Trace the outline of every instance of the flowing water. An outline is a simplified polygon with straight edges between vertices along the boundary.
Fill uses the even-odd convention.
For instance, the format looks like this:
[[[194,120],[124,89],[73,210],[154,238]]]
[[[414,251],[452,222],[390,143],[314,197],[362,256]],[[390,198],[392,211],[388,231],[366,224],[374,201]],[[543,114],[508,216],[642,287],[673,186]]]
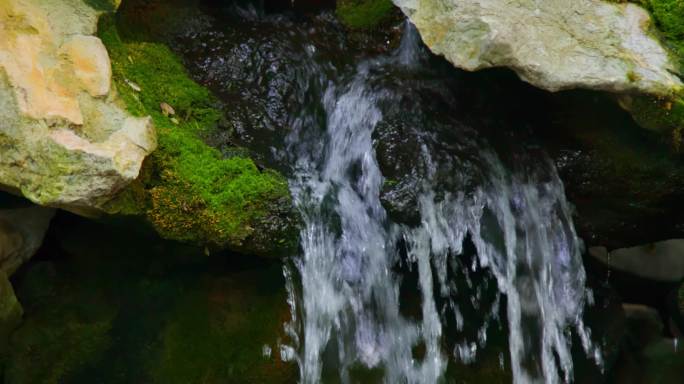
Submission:
[[[242,145],[260,149],[266,161],[290,176],[290,189],[303,221],[300,252],[284,267],[292,319],[284,325],[290,340],[281,341],[278,353],[283,360],[297,361],[302,383],[337,382],[437,383],[452,380],[454,372],[491,354],[490,344],[506,345],[508,353],[496,353],[496,369],[511,375],[515,383],[572,381],[574,373],[573,342],[600,366],[601,356],[583,322],[583,308],[591,301],[581,260],[582,245],[576,234],[562,184],[553,165],[543,151],[525,146],[511,133],[519,122],[479,111],[469,111],[468,92],[461,93],[452,67],[428,54],[415,30],[408,22],[400,45],[394,52],[378,54],[359,53],[330,14],[322,13],[305,22],[280,15],[266,15],[249,7],[237,10],[221,27],[192,27],[180,44],[191,65],[188,69],[230,103],[229,112]]]
[[[350,382],[351,372],[358,366],[377,370],[385,383],[434,383],[442,381],[450,360],[471,363],[486,344],[488,324],[504,313],[508,336],[510,367],[515,383],[572,381],[573,363],[570,351],[573,333],[578,335],[586,352],[600,358],[582,321],[583,309],[590,297],[585,289],[585,276],[581,261],[581,243],[576,235],[562,185],[550,160],[526,158],[523,166],[506,167],[492,148],[471,129],[462,127],[460,149],[473,155],[457,160],[451,170],[454,179],[471,180],[474,173],[479,177],[467,188],[446,190],[440,186],[440,164],[432,158],[431,145],[436,139],[428,127],[415,127],[420,154],[417,166],[424,171],[413,191],[419,216],[419,225],[400,224],[390,218],[380,199],[385,181],[376,157],[374,131],[383,120],[385,109],[395,108],[400,102],[390,87],[377,80],[398,71],[408,76],[422,65],[418,36],[412,27],[408,25],[401,46],[393,55],[360,62],[353,73],[333,81],[322,75],[314,83],[323,95],[318,119],[299,115],[288,138],[288,150],[297,166],[290,187],[304,222],[301,237],[302,252],[285,271],[289,287],[293,320],[286,326],[294,342],[281,346],[281,356],[297,360],[303,384],[321,382],[325,369],[334,371],[335,380]],[[473,340],[464,339],[449,348],[444,335],[447,324],[454,321],[458,330],[463,329],[465,320],[458,306],[470,300],[479,311],[479,329]],[[489,270],[499,290],[487,308],[480,302],[481,286],[462,290],[454,279],[479,269]],[[407,289],[419,293],[419,314],[405,315],[400,292]],[[468,240],[474,245],[477,256],[469,265],[457,262]],[[402,269],[417,272],[415,281],[402,278]]]

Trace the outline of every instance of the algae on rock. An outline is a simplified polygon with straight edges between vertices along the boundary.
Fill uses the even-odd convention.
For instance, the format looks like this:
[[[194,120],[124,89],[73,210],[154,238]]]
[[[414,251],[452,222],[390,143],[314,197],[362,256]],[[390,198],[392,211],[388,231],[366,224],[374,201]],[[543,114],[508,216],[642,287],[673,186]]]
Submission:
[[[635,119],[640,125],[649,129],[672,132],[672,141],[675,147],[679,151],[684,141],[684,90],[680,90],[670,97],[634,96],[627,96],[621,97],[620,101],[627,109],[631,111]],[[677,0],[642,0],[638,2],[643,4],[651,13],[655,21],[658,36],[669,49],[673,60],[677,64],[678,73],[681,78],[684,74],[684,2]]]
[[[394,8],[391,0],[338,0],[336,10],[338,16],[344,24],[353,29],[365,29],[372,28],[388,18]]]
[[[159,147],[149,158],[140,177],[116,199],[105,207],[111,213],[145,215],[162,237],[181,241],[213,245],[256,254],[271,255],[290,249],[296,241],[289,192],[286,181],[282,176],[271,170],[260,170],[250,158],[243,155],[223,156],[221,152],[207,145],[202,138],[215,130],[223,117],[219,103],[208,90],[191,80],[178,58],[164,44],[137,40],[125,40],[120,36],[114,19],[107,19],[100,24],[100,36],[109,50],[112,62],[114,84],[130,112],[139,116],[150,116],[157,130]],[[172,108],[161,108],[162,103]]]

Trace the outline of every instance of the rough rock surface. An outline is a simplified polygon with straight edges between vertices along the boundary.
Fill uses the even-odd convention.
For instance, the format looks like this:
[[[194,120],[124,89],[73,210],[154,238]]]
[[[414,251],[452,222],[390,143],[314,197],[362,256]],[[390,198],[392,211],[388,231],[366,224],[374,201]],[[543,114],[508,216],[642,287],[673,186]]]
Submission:
[[[524,80],[538,87],[551,91],[579,88],[618,92],[633,92],[664,96],[668,96],[682,88],[682,81],[673,74],[674,67],[666,51],[648,31],[651,20],[645,9],[633,4],[619,4],[598,0],[398,0],[394,0],[417,27],[425,43],[434,52],[444,56],[457,67],[471,71],[493,67],[510,67]]]
[[[0,185],[21,191],[24,196],[40,204],[77,209],[99,207],[138,175],[143,159],[156,147],[156,137],[149,119],[132,117],[119,104],[115,93],[111,88],[111,67],[107,51],[101,41],[94,36],[100,12],[92,8],[82,0],[3,0],[0,4],[0,154]]]
[[[0,210],[0,270],[9,276],[24,262],[33,256],[40,247],[51,220],[55,213],[54,209],[37,206],[29,206],[27,207]]]

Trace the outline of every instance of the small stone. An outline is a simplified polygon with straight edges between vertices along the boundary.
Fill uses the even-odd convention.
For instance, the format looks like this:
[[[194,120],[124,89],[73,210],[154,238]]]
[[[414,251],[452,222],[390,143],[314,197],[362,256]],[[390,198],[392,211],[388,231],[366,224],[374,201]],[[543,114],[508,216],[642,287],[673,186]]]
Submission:
[[[166,116],[170,116],[175,115],[175,111],[173,107],[167,103],[165,102],[161,102],[160,105],[161,110],[165,117]]]

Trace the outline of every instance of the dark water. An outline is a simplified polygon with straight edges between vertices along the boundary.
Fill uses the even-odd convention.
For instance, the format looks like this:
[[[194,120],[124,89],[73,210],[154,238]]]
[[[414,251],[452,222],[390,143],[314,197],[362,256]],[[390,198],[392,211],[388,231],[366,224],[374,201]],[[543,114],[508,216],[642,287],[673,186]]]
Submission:
[[[25,321],[11,339],[12,354],[4,376],[6,383],[254,383],[290,383],[296,381],[296,368],[264,355],[264,346],[275,346],[282,335],[282,323],[289,317],[281,265],[228,254],[206,255],[202,250],[159,240],[145,228],[136,229],[131,223],[107,224],[95,223],[61,212],[54,221],[43,248],[34,260],[15,275],[14,282],[18,297],[25,309]]]
[[[596,171],[590,166],[602,153],[589,152],[566,131],[605,132],[586,128],[586,120],[610,121],[635,133],[633,123],[613,105],[593,94],[572,93],[553,97],[525,85],[503,70],[467,75],[428,53],[401,20],[381,34],[349,35],[330,12],[265,9],[246,3],[171,1],[163,10],[170,23],[158,27],[157,38],[173,46],[197,81],[211,88],[226,105],[226,130],[206,139],[226,151],[236,144],[247,147],[262,164],[279,169],[290,178],[293,195],[304,218],[301,253],[280,264],[226,253],[206,256],[203,250],[158,240],[146,230],[119,223],[96,224],[64,213],[57,217],[42,253],[15,276],[18,297],[26,309],[25,323],[12,338],[13,354],[5,371],[5,382],[147,383],[436,382],[615,382],[681,382],[684,357],[649,319],[625,318],[621,305],[624,293],[612,286],[601,268],[582,264],[582,242],[625,245],[625,239],[649,241],[665,234],[677,236],[677,215],[640,210],[613,219],[612,212],[594,214],[594,208],[625,185],[597,188]],[[147,23],[161,8],[134,1],[125,3],[120,18],[130,28]],[[660,206],[664,197],[625,192],[620,201],[635,199]],[[655,152],[663,147],[655,140],[635,134],[617,142],[646,143]],[[656,159],[652,168],[667,174],[676,160]],[[615,222],[634,223],[634,216],[650,218],[647,224],[616,226]],[[582,119],[571,116],[577,110],[606,119]],[[579,217],[565,198],[566,189],[570,202],[578,202]],[[611,171],[598,172],[599,183]]]

